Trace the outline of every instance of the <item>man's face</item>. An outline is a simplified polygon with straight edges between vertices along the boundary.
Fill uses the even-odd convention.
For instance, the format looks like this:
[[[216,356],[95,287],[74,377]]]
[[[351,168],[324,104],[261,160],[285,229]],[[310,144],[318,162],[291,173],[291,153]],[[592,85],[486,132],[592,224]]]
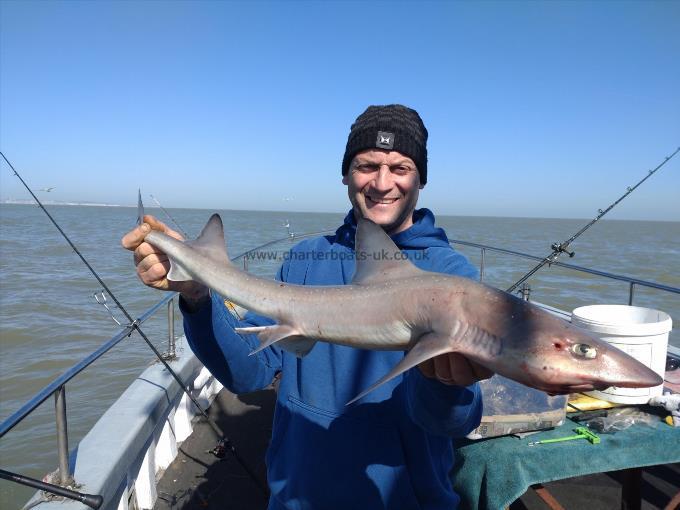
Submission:
[[[348,173],[342,180],[348,187],[348,194],[354,210],[355,217],[362,217],[371,220],[382,227],[389,235],[404,231],[412,225],[412,215],[417,202],[421,185],[418,171],[414,161],[398,152],[379,149],[369,149],[356,154],[350,165]]]

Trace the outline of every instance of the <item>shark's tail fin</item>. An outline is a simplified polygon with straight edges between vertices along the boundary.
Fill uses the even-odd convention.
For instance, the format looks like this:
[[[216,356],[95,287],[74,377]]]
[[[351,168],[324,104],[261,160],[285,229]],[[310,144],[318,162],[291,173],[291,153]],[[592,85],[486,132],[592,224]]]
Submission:
[[[225,240],[222,220],[218,214],[213,214],[206,224],[198,237],[194,240],[185,243],[198,253],[217,263],[228,266],[232,265],[228,255]],[[171,266],[167,278],[173,281],[187,281],[193,279],[189,273],[169,255]]]
[[[138,207],[137,214],[138,216],[137,221],[137,225],[142,225],[143,221],[144,211],[144,206],[142,200],[141,193],[141,189],[138,188]]]

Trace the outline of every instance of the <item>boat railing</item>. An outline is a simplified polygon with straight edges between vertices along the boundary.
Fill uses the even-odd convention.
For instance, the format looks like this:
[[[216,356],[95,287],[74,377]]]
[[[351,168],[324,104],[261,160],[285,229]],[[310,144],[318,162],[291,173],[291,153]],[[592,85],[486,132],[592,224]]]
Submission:
[[[94,351],[72,366],[40,390],[20,408],[0,424],[0,439],[27,417],[53,394],[55,398],[55,417],[56,425],[60,483],[65,486],[72,483],[68,458],[69,454],[68,441],[66,398],[66,384],[123,340],[131,335],[138,325],[142,325],[160,309],[166,306],[168,313],[168,338],[169,349],[165,356],[172,358],[174,351],[174,300],[177,293],[170,293],[146,311],[132,324],[126,325],[115,335]]]
[[[67,425],[66,384],[123,340],[131,335],[137,327],[143,324],[165,306],[167,310],[168,349],[163,355],[164,359],[171,360],[175,358],[175,341],[174,324],[175,320],[174,303],[177,293],[173,292],[167,294],[158,302],[147,310],[131,324],[123,326],[119,332],[81,360],[73,365],[41,389],[14,413],[0,423],[0,439],[31,414],[43,403],[54,394],[55,401],[55,417],[57,440],[59,484],[63,486],[69,486],[73,483],[69,462],[68,430]],[[284,241],[297,241],[304,238],[326,234],[332,231],[322,231],[298,234],[289,231],[286,237],[270,241],[240,254],[231,260],[235,262],[243,258],[244,269],[248,269],[247,265],[248,255]],[[21,483],[16,477],[11,477],[10,480]]]
[[[126,325],[115,335],[94,351],[72,366],[39,391],[18,410],[0,424],[0,439],[22,421],[51,396],[55,396],[55,414],[59,467],[59,476],[61,485],[67,486],[72,483],[69,462],[66,397],[66,384],[111,349],[134,332],[136,325],[141,325],[165,306],[168,314],[168,349],[165,355],[170,359],[174,358],[175,349],[174,320],[174,303],[177,293],[170,293],[143,313],[133,324]],[[634,304],[634,291],[636,286],[651,288],[675,294],[680,294],[679,288],[631,277],[565,263],[557,261],[550,264],[567,269],[628,283],[629,287],[628,305]],[[459,240],[451,240],[451,245],[459,245],[479,249],[481,254],[480,267],[480,280],[484,281],[486,259],[486,252],[493,252],[538,261],[544,258],[522,252]],[[238,255],[232,261],[242,259],[244,269],[248,270],[248,256],[283,241],[297,241],[304,238],[333,233],[329,230],[300,234],[289,232],[288,236],[268,242]]]
[[[549,264],[559,267],[592,275],[625,282],[628,283],[628,305],[632,306],[634,303],[634,296],[635,286],[647,287],[675,294],[680,294],[680,288],[613,273],[556,261]],[[485,263],[485,256],[487,251],[497,253],[514,256],[536,261],[541,261],[545,258],[517,251],[481,244],[458,240],[450,240],[451,245],[459,245],[476,248],[480,249],[480,281],[484,281]]]

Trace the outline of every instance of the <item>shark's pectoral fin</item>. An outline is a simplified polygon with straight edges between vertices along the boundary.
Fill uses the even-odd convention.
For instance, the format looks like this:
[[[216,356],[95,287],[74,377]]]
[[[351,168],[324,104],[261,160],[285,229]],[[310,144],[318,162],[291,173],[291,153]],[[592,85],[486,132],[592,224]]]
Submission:
[[[433,357],[452,351],[449,337],[429,333],[422,336],[401,361],[386,375],[346,404],[349,405],[362,398],[373,390],[409,369]]]
[[[316,344],[316,340],[301,336],[290,336],[279,341],[278,345],[280,345],[285,351],[293,353],[296,357],[301,358],[308,354]]]
[[[317,341],[301,335],[293,326],[282,324],[276,325],[239,328],[235,328],[235,331],[240,334],[256,334],[261,343],[259,347],[249,354],[252,355],[257,353],[273,344],[278,342],[281,348],[296,355],[298,357],[303,357],[311,351]]]
[[[166,277],[169,281],[190,281],[194,279],[189,273],[185,271],[183,267],[176,262],[170,259],[170,268]]]

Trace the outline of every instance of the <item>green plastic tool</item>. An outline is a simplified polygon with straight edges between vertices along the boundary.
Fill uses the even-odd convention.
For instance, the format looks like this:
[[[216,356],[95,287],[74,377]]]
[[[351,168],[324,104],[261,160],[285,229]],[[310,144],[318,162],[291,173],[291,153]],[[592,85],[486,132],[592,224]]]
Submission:
[[[586,427],[577,427],[574,431],[578,434],[576,435],[551,439],[547,439],[528,443],[528,446],[533,446],[541,444],[553,443],[574,440],[580,439],[584,439],[588,440],[592,444],[600,444],[600,438],[594,433]]]

